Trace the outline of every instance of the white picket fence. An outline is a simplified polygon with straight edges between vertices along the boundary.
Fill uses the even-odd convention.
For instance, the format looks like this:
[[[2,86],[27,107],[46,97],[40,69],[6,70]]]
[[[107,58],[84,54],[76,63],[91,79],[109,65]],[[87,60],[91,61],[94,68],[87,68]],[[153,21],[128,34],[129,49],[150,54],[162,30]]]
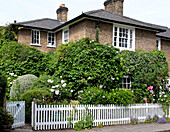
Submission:
[[[7,111],[11,112],[10,113],[14,118],[15,119],[13,124],[12,127],[13,128],[20,127],[25,125],[25,101],[19,101],[15,102],[7,102],[6,107]]]
[[[77,106],[69,105],[38,105],[33,102],[32,103],[32,126],[34,130],[52,130],[59,129],[74,128],[74,123],[75,123],[81,120],[88,107],[88,110],[91,114],[94,120],[93,122],[93,126],[99,126],[97,125],[101,123],[104,125],[125,124],[131,123],[130,122],[130,117],[133,116],[138,117],[139,121],[143,123],[146,118],[146,115],[149,114],[153,117],[156,113],[161,118],[164,114],[162,107],[158,104],[135,104],[127,106],[123,106],[107,105],[96,105],[98,106],[92,105],[75,105]],[[72,116],[72,123],[73,123],[70,127],[68,119]]]

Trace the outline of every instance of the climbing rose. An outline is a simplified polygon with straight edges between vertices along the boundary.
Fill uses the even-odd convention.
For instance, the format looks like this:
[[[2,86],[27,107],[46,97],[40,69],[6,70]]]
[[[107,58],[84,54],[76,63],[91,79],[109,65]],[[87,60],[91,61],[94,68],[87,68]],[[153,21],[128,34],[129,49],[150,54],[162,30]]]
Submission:
[[[103,85],[98,86],[101,88],[103,88]]]
[[[105,98],[105,96],[102,97]]]

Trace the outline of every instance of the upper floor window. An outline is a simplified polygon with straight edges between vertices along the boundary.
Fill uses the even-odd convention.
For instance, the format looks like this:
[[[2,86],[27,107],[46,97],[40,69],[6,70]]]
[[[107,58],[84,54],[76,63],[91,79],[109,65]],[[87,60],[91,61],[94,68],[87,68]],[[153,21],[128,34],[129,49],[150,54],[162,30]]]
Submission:
[[[47,47],[56,47],[56,40],[55,33],[48,32],[48,43]]]
[[[69,29],[68,28],[63,30],[63,36],[62,34],[63,38],[62,37],[63,40],[63,44],[65,44],[69,42]]]
[[[32,30],[31,34],[32,38],[31,36],[32,40],[31,38],[31,44],[34,45],[40,45],[40,31],[38,30]]]
[[[128,76],[123,76],[122,84],[121,82],[120,88],[130,89],[131,85],[131,78]]]
[[[131,28],[122,27],[114,25],[113,28],[114,26],[113,31],[114,31],[113,36],[114,41],[113,39],[113,45],[121,50],[133,50],[134,52],[135,48],[135,30]]]
[[[159,50],[160,52],[161,48],[161,40],[159,38],[156,40],[157,50]]]

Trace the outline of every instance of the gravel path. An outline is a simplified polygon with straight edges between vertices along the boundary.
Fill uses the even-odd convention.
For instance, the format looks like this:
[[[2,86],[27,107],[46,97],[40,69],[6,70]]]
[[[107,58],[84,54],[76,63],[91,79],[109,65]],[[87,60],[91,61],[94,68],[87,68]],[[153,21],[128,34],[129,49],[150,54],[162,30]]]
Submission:
[[[94,128],[90,130],[84,130],[80,132],[170,132],[170,122],[169,122],[165,124],[151,123],[153,124],[145,124],[129,125],[124,125],[108,126],[100,128]],[[33,132],[30,127],[29,129],[27,126],[27,128],[17,129],[10,131],[13,132]],[[61,132],[75,132],[77,131],[70,129],[72,130],[70,130],[66,129],[68,130],[63,130],[47,131],[48,132],[56,132],[54,131]],[[37,131],[35,132],[39,132],[41,131]]]

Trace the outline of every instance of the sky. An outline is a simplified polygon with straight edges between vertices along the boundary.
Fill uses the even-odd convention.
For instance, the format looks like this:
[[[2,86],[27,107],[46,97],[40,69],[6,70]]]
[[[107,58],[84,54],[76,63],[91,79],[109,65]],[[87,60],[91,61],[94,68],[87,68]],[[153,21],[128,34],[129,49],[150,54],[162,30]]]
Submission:
[[[9,23],[13,23],[15,19],[18,22],[44,18],[48,18],[57,19],[56,11],[61,4],[65,4],[69,9],[68,16],[68,20],[70,20],[84,12],[92,10],[100,9],[104,9],[104,5],[103,4],[105,0],[1,0],[0,17],[0,26],[3,26]],[[170,0],[124,0],[124,15],[141,21],[147,22],[164,26],[170,27]]]

